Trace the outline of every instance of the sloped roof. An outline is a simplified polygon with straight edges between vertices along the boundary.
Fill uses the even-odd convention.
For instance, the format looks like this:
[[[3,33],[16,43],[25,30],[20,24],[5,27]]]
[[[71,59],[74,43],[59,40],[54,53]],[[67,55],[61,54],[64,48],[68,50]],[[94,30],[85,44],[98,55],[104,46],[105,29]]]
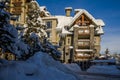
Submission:
[[[47,16],[47,17],[51,15],[49,11],[48,12],[46,6],[41,6],[40,9],[41,12],[44,12],[45,16]]]
[[[71,22],[72,18],[73,17],[60,16],[54,16],[58,19],[58,23],[56,29],[59,30],[57,31],[62,30],[63,27],[66,26]]]
[[[105,26],[105,24],[102,19],[96,19],[97,25],[104,26]]]
[[[78,19],[80,15],[84,13],[86,16],[89,17],[90,20],[92,20],[94,24],[96,25],[97,28],[96,28],[97,34],[103,34],[105,32],[103,30],[102,27],[99,26],[104,26],[106,24],[101,19],[96,19],[89,13],[85,9],[77,9],[77,11],[80,11],[74,17],[66,17],[66,16],[61,16],[62,15],[54,16],[55,18],[57,18],[58,22],[56,29],[58,32],[61,32],[62,34],[73,34],[70,32],[69,31],[73,31],[73,27],[79,27],[78,25],[74,25],[73,27],[71,27],[76,20],[76,19]],[[69,31],[64,28],[65,26],[68,26],[72,28],[69,29]],[[98,30],[97,30],[98,29]]]
[[[70,32],[66,30],[65,30],[64,26],[62,29],[62,34],[72,34],[72,32]]]
[[[94,17],[89,13],[87,13],[89,12],[84,9],[74,9],[78,11],[79,11],[73,18],[69,25],[69,26],[73,26],[72,25],[79,16],[84,13],[87,17],[89,17],[97,26],[97,23]]]
[[[96,28],[97,34],[104,34],[103,28],[100,26]]]

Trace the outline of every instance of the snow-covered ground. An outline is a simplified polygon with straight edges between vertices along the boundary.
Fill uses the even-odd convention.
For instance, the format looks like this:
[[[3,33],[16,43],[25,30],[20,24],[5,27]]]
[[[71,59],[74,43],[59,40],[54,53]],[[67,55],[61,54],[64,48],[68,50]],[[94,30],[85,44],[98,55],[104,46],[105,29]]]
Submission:
[[[120,78],[113,78],[109,77],[97,76],[84,75],[80,75],[80,78],[83,80],[120,80]]]
[[[117,68],[115,65],[102,65],[104,66],[98,65],[93,65],[95,66],[91,66],[87,71],[87,72],[94,73],[108,74],[111,75],[120,75],[120,70],[118,69]]]
[[[54,60],[52,57],[45,53],[39,52],[37,53],[32,57],[26,61],[0,61],[1,62],[3,63],[1,64],[0,65],[0,80],[82,80],[77,78],[79,77],[73,72],[66,67],[62,64],[59,62]]]
[[[81,69],[76,63],[73,63],[69,64],[64,64],[67,68],[74,72],[80,72],[81,70]]]
[[[12,61],[0,60],[0,80],[120,80],[120,77],[108,77],[100,75],[95,75],[87,74],[87,72],[90,73],[101,73],[108,74],[112,74],[116,75],[115,74],[119,75],[120,73],[119,73],[120,71],[114,66],[92,66],[87,70],[86,74],[82,74],[82,72],[80,68],[77,64],[71,63],[73,64],[63,64],[58,61],[55,61],[52,57],[45,53],[39,52],[34,55],[34,56],[30,58],[26,61]]]

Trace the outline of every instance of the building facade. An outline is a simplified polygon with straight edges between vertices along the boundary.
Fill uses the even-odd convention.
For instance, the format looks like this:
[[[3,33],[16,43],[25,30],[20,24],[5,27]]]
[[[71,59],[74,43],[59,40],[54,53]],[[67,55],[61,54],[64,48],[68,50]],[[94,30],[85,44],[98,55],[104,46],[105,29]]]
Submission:
[[[92,60],[99,56],[100,52],[101,44],[100,46],[101,39],[101,35],[105,34],[104,33],[103,29],[102,29],[105,25],[103,21],[100,19],[95,19],[89,12],[84,9],[75,9],[74,16],[70,16],[72,9],[71,7],[66,7],[68,8],[65,8],[66,15],[64,16],[58,16],[60,15],[45,17],[44,16],[43,20],[47,25],[51,27],[49,30],[51,29],[50,34],[50,36],[48,36],[50,40],[54,45],[58,45],[60,47],[59,49],[62,53],[61,61],[62,60],[64,62],[83,61]],[[49,24],[50,22],[50,26]]]
[[[100,19],[95,19],[89,12],[84,9],[75,9],[74,12],[75,13],[73,17],[72,15],[71,17],[72,7],[66,7],[65,9],[66,15],[55,15],[57,16],[50,15],[50,14],[45,6],[40,6],[40,10],[41,10],[40,16],[41,16],[44,23],[46,23],[47,27],[46,32],[47,32],[48,40],[54,45],[59,47],[58,50],[60,50],[62,54],[61,59],[61,61],[65,62],[82,61],[93,60],[94,58],[99,56],[100,52],[101,44],[100,46],[101,39],[101,35],[104,34],[102,27],[105,26],[104,22]],[[18,24],[23,25],[26,23],[26,19],[28,8],[28,7],[30,0],[10,0],[10,7],[9,12],[13,14],[13,16],[17,16],[18,18],[18,20],[16,21],[11,21],[12,24],[16,25]]]

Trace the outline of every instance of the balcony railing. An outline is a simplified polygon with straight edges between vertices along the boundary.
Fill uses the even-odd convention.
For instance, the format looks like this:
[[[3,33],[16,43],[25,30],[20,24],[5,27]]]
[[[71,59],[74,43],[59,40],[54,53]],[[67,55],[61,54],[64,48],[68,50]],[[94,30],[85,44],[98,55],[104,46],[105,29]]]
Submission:
[[[78,41],[78,47],[89,47],[90,46],[90,42],[88,41]]]
[[[75,56],[75,58],[80,59],[90,59],[94,56],[87,54],[81,54],[77,53]]]
[[[90,35],[90,30],[88,29],[80,29],[78,32],[79,35]]]

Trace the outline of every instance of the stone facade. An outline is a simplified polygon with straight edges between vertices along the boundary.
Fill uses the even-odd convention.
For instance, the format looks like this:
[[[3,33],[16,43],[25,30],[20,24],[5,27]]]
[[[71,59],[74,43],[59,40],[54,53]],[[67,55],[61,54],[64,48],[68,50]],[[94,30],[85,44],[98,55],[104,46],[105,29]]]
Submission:
[[[97,22],[90,19],[92,18],[96,19],[95,18],[90,16],[93,16],[86,11],[86,10],[80,13],[79,9],[78,11],[76,11],[74,16],[71,20],[70,22],[69,20],[69,24],[65,25],[67,24],[64,25],[64,21],[63,23],[60,22],[58,17],[54,16],[47,17],[47,20],[45,20],[45,18],[42,19],[45,21],[49,20],[53,21],[52,20],[53,17],[57,19],[56,20],[57,24],[55,24],[56,26],[51,27],[54,28],[52,32],[56,32],[55,33],[57,37],[58,41],[56,41],[57,43],[56,45],[60,46],[60,49],[58,49],[62,52],[62,56],[61,59],[63,62],[67,62],[82,61],[92,60],[96,57],[98,57],[100,53],[100,49],[101,35],[104,33],[102,29],[101,30],[100,32],[100,28],[97,32],[97,30],[99,26],[104,26],[104,22],[100,25],[98,24],[100,23],[94,23]],[[66,18],[71,17],[70,14],[72,10],[68,8],[65,8],[66,16]],[[55,27],[58,28],[59,23],[63,24],[61,30],[56,31],[55,28]],[[56,37],[51,37],[53,38],[49,38],[55,40],[56,38]],[[62,29],[65,28],[66,32],[66,33],[65,35],[65,31]],[[51,42],[54,44],[52,41]],[[74,19],[75,17],[76,19]],[[54,25],[53,23],[52,25]],[[78,15],[79,14],[81,15]],[[77,15],[77,18],[76,17]],[[98,32],[99,31],[99,34]],[[71,33],[73,34],[70,34]]]

